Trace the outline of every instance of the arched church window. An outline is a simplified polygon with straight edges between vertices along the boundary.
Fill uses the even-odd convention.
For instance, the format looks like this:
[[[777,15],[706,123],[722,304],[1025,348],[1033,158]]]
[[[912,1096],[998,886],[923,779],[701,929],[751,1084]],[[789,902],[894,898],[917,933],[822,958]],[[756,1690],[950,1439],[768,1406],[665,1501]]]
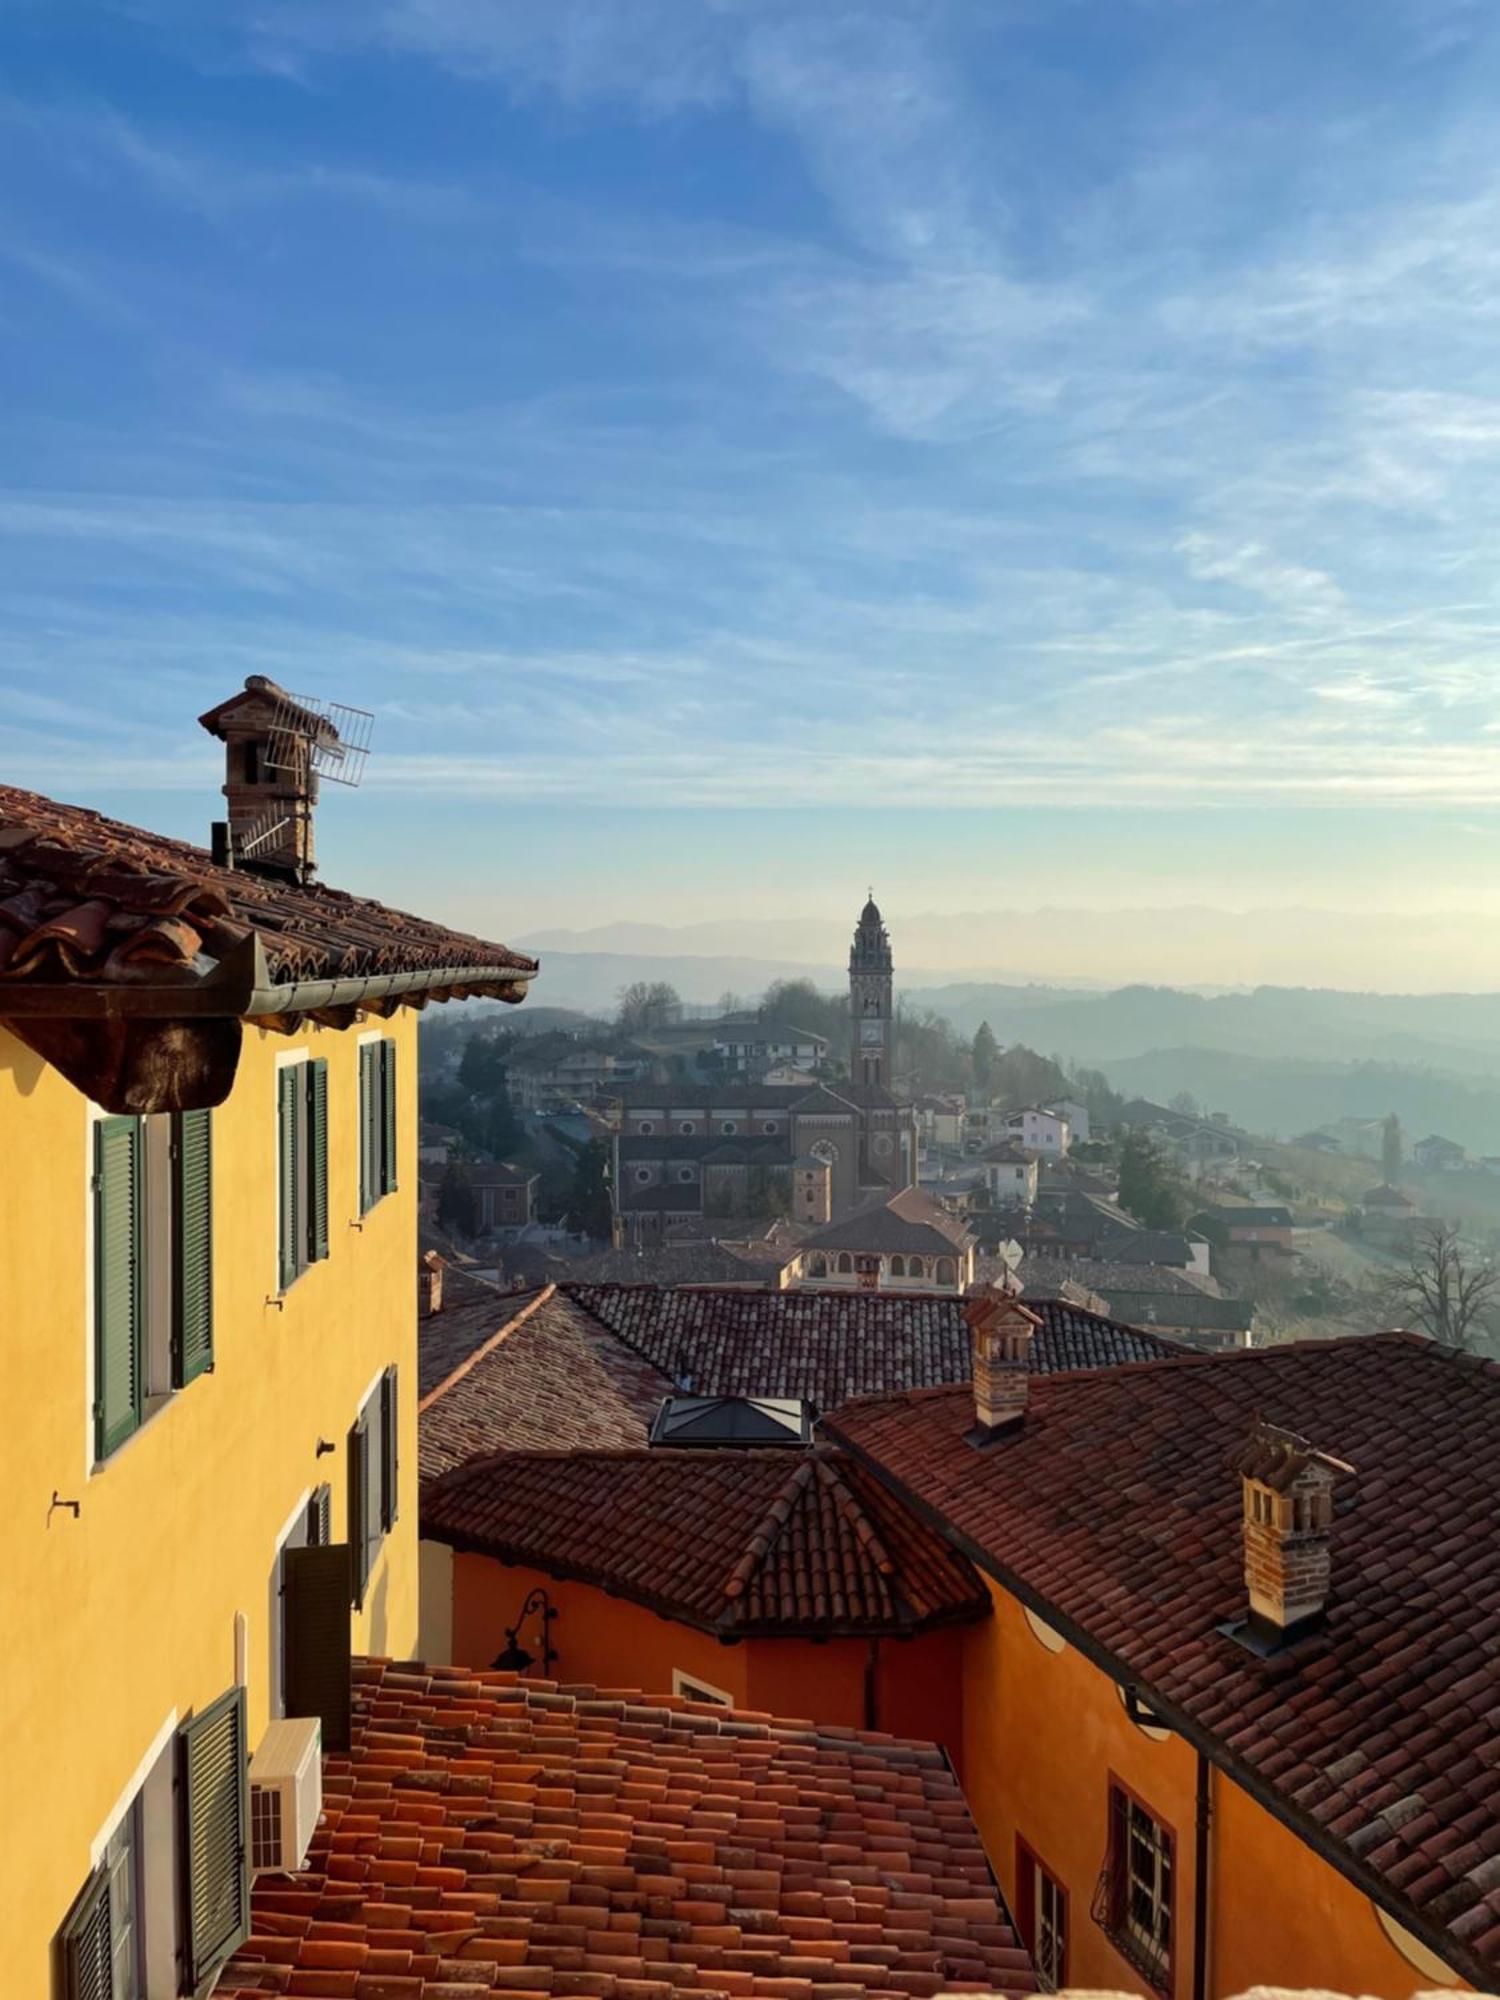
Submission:
[[[837,1265],[838,1274],[845,1275],[852,1274],[853,1267],[851,1253],[844,1252],[838,1254]]]
[[[823,1253],[814,1253],[810,1260],[809,1275],[816,1278],[827,1276],[827,1261]]]
[[[900,1255],[893,1255],[890,1264],[890,1272],[892,1277],[904,1277],[906,1273],[905,1259]]]
[[[950,1285],[956,1283],[956,1268],[953,1260],[946,1258],[938,1259],[936,1270],[937,1282],[944,1285]]]
[[[925,1267],[924,1260],[918,1257],[911,1257],[908,1261],[908,1268],[907,1275],[914,1279],[922,1279],[925,1275]]]

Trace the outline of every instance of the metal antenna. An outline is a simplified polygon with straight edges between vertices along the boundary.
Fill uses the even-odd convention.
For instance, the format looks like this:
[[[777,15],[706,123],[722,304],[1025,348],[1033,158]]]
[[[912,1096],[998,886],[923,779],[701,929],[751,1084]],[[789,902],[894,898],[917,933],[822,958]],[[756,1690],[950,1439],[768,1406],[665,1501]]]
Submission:
[[[272,718],[265,760],[268,768],[290,771],[302,777],[314,776],[352,787],[360,785],[369,751],[374,717],[370,711],[313,697],[285,694],[278,699]]]

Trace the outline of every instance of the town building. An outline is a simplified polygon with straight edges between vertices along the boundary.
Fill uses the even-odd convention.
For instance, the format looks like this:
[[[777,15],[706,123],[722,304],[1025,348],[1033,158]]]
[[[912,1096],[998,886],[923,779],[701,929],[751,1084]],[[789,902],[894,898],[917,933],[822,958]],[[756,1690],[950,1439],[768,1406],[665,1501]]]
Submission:
[[[973,1301],[974,1384],[855,1401],[827,1418],[824,1432],[967,1555],[987,1580],[995,1616],[965,1629],[963,1737],[967,1794],[1003,1886],[1033,1939],[1038,1908],[1051,1913],[1044,1970],[1058,1984],[1151,1991],[1175,2000],[1250,1986],[1346,1986],[1391,2000],[1443,1985],[1493,1990],[1500,1967],[1500,1800],[1492,1777],[1500,1667],[1493,1644],[1494,1465],[1500,1461],[1500,1370],[1408,1333],[1346,1338],[1061,1377],[1029,1369],[1027,1347],[1042,1335],[1022,1303]]]
[[[913,1187],[887,1199],[878,1199],[807,1236],[799,1246],[785,1281],[791,1285],[875,1291],[890,1289],[961,1296],[973,1283],[977,1242],[972,1230],[924,1192]]]
[[[452,1658],[484,1666],[501,1654],[522,1603],[536,1590],[547,1594],[556,1679],[616,1684],[626,1662],[632,1684],[738,1708],[807,1715],[822,1723],[934,1738],[961,1764],[958,1627],[989,1614],[989,1598],[971,1565],[841,1453],[804,1443],[801,1428],[775,1443],[734,1443],[739,1405],[709,1402],[695,1449],[658,1444],[598,1451],[511,1451],[466,1462],[424,1489],[423,1540],[451,1551]]]
[[[1293,1217],[1290,1209],[1280,1204],[1237,1203],[1218,1207],[1206,1213],[1207,1220],[1223,1230],[1227,1246],[1231,1249],[1248,1251],[1254,1259],[1265,1255],[1290,1256],[1294,1251]]]
[[[1008,1108],[991,1122],[991,1132],[997,1127],[1013,1143],[1033,1156],[1052,1160],[1065,1158],[1072,1142],[1068,1118],[1059,1112],[1038,1106]]]
[[[890,941],[873,901],[862,912],[850,959],[851,1031],[861,1053],[850,1058],[854,1082],[776,1084],[739,1081],[635,1085],[621,1093],[620,1128],[614,1139],[611,1183],[616,1245],[649,1244],[666,1240],[678,1226],[704,1216],[725,1219],[785,1214],[812,1219],[806,1205],[814,1190],[793,1171],[799,1161],[818,1160],[828,1167],[827,1214],[834,1219],[881,1196],[915,1185],[917,1174],[917,1129],[914,1109],[892,1096],[888,1083],[893,1014]]]
[[[809,1076],[818,1071],[826,1059],[829,1046],[827,1037],[796,1025],[752,1020],[722,1022],[714,1032],[712,1046],[728,1071],[760,1077],[772,1069],[787,1068]]]
[[[1030,1210],[1036,1201],[1039,1182],[1038,1155],[1012,1140],[1006,1140],[987,1148],[981,1155],[986,1189],[992,1206]]]
[[[226,743],[229,816],[210,853],[32,793],[0,787],[0,1132],[12,1163],[3,1212],[3,1339],[13,1396],[0,1480],[9,1518],[2,1708],[0,1959],[11,1994],[78,2000],[205,1991],[250,1927],[246,1770],[263,1750],[309,1807],[319,1753],[348,1743],[351,1652],[411,1654],[417,1637],[415,1238],[417,1089],[415,1008],[460,990],[519,1000],[535,966],[498,946],[317,885],[312,811],[317,763],[334,726],[258,678],[203,719]]]
[[[510,1163],[490,1161],[466,1162],[462,1170],[474,1194],[479,1231],[483,1233],[528,1227],[535,1219],[535,1198],[539,1177],[535,1172]]]
[[[1412,1156],[1416,1165],[1424,1172],[1447,1173],[1464,1171],[1469,1163],[1469,1157],[1464,1147],[1440,1135],[1431,1134],[1412,1145]]]

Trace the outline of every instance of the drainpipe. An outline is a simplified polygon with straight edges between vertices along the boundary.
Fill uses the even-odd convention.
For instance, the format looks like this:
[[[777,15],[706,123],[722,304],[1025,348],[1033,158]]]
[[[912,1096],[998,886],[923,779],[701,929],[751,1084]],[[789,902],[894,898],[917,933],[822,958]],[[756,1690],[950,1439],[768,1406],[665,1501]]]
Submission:
[[[1193,1950],[1193,2000],[1207,2000],[1209,1968],[1209,1936],[1212,1806],[1212,1766],[1201,1748],[1197,1753],[1195,1818],[1194,1919]]]

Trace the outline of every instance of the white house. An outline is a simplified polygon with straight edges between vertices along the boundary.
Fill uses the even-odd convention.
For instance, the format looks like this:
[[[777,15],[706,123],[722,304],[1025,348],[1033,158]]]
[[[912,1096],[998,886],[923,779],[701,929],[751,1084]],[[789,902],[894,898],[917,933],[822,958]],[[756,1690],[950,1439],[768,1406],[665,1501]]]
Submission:
[[[1044,1108],[1066,1119],[1069,1127],[1069,1144],[1087,1144],[1091,1138],[1090,1116],[1087,1107],[1077,1100],[1070,1098],[1054,1101]]]
[[[1059,1159],[1067,1155],[1071,1141],[1071,1130],[1068,1118],[1059,1112],[1036,1106],[1014,1108],[1002,1114],[1000,1122],[1006,1137],[1026,1151],[1048,1159]]]
[[[1007,1140],[989,1148],[980,1156],[991,1201],[996,1206],[1031,1206],[1036,1199],[1039,1171],[1037,1157],[1014,1142]]]

